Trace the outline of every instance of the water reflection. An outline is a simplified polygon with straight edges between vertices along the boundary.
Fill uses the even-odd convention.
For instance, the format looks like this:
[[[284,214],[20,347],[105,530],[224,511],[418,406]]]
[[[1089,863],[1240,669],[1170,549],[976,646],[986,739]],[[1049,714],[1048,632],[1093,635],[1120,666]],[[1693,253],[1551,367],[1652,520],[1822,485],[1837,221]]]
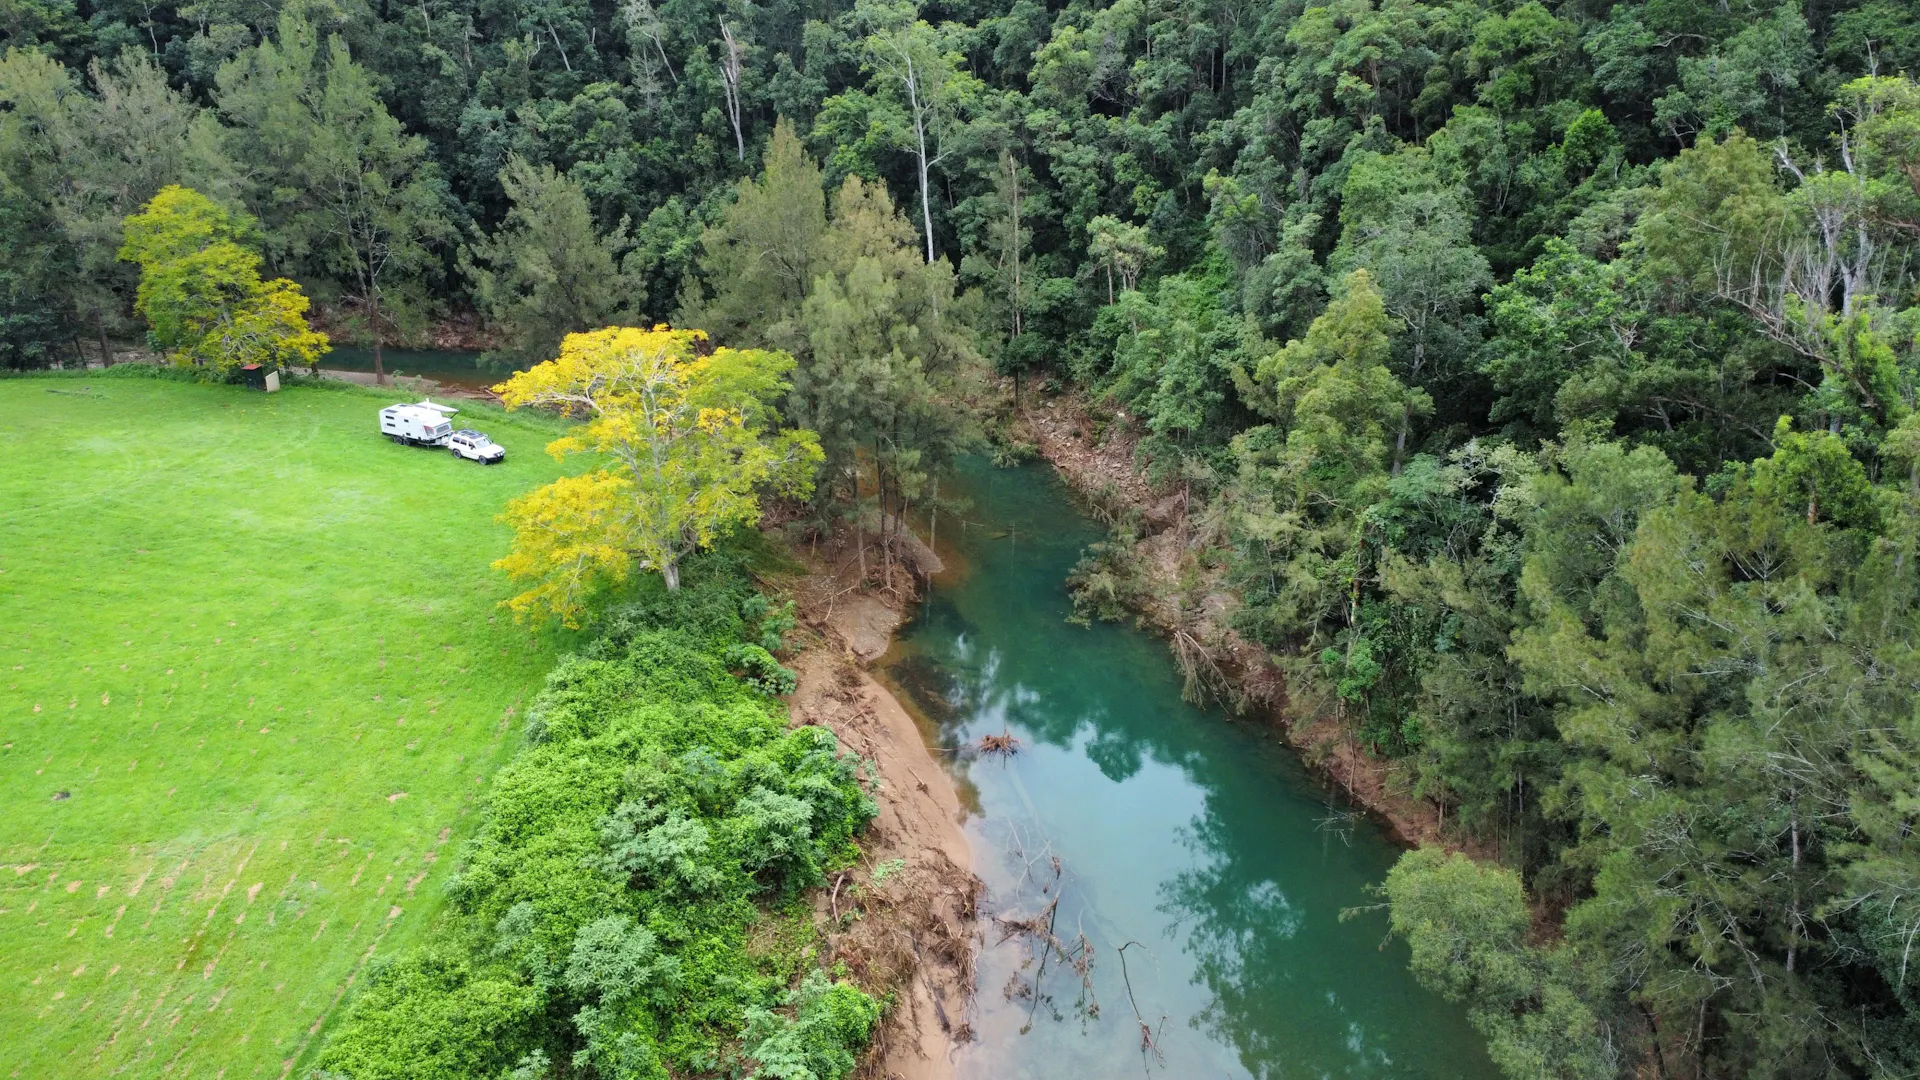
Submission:
[[[969,529],[962,543],[970,575],[933,595],[891,659],[888,675],[926,713],[975,797],[968,827],[992,918],[980,962],[975,1044],[962,1052],[961,1077],[1178,1076],[1479,1078],[1494,1075],[1479,1042],[1458,1012],[1412,983],[1402,947],[1385,943],[1385,920],[1376,914],[1341,923],[1339,911],[1371,902],[1366,887],[1383,876],[1395,853],[1364,821],[1346,841],[1320,827],[1327,799],[1287,754],[1256,731],[1181,702],[1179,678],[1160,641],[1122,627],[1073,628],[1061,582],[1082,546],[1097,535],[1042,469],[995,471],[980,467],[968,472],[975,517],[1007,532]],[[978,739],[1005,731],[1021,741],[1011,758],[980,754]]]
[[[483,389],[500,382],[511,375],[511,371],[490,369],[479,365],[479,353],[469,351],[383,348],[383,368],[389,375],[420,376],[446,385],[469,389]],[[326,369],[359,372],[372,372],[374,368],[371,348],[337,344],[322,358],[320,366]]]

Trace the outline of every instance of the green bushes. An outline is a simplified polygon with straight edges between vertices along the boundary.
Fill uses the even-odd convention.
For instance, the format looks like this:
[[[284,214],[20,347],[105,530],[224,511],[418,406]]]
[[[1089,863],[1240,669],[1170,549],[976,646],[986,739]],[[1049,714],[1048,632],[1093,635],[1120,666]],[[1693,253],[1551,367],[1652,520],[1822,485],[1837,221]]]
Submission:
[[[325,1058],[325,1076],[345,1080],[454,1080],[494,1074],[511,1063],[510,1050],[528,1037],[542,1002],[537,988],[507,978],[478,974],[458,950],[435,945],[375,968],[350,1022],[331,1040]]]
[[[556,667],[528,716],[526,748],[494,778],[482,825],[446,886],[453,911],[434,944],[395,963],[361,996],[320,1057],[321,1069],[355,1080],[414,1074],[436,1046],[458,1046],[447,1075],[655,1078],[722,1071],[788,1079],[845,1077],[881,1009],[874,999],[850,984],[833,982],[811,962],[811,919],[801,894],[858,855],[856,836],[877,811],[851,759],[823,728],[791,728],[764,687],[787,673],[767,651],[791,623],[753,594],[739,568],[713,558],[676,594],[653,592],[605,618],[599,639]]]
[[[792,693],[797,687],[797,674],[784,667],[762,646],[750,643],[741,643],[729,647],[726,656],[728,669],[742,673],[741,677],[756,689],[768,695],[783,696]]]
[[[819,1078],[845,1076],[857,1064],[848,1047],[860,1044],[879,1016],[880,1007],[872,998],[843,983],[830,983],[819,971],[810,971],[785,1000],[794,1015],[788,1016],[765,1009],[754,1009],[749,1016],[745,1037],[750,1056],[761,1064],[754,1075],[765,1080],[815,1080]]]

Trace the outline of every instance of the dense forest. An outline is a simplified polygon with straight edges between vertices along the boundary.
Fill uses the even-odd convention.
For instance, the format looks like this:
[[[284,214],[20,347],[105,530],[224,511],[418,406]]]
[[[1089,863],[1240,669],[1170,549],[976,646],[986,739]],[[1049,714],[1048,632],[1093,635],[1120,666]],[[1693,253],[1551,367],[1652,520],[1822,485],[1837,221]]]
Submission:
[[[1410,853],[1383,889],[1423,979],[1466,1002],[1510,1076],[1890,1077],[1920,1075],[1920,714],[1920,86],[1920,17],[1902,0],[1754,3],[1747,0],[1347,0],[758,4],[732,0],[289,0],[285,4],[13,1],[0,10],[0,367],[92,360],[140,330],[121,221],[177,183],[240,211],[267,270],[303,286],[338,337],[416,341],[438,320],[478,312],[504,365],[552,357],[564,334],[614,322],[703,326],[723,345],[784,350],[796,359],[786,418],[821,435],[820,505],[877,502],[884,530],[960,443],[969,380],[994,367],[1024,387],[1079,384],[1107,419],[1136,426],[1148,475],[1191,496],[1194,567],[1232,585],[1235,629],[1286,669],[1291,709],[1333,712],[1499,864]],[[1103,609],[1147,586],[1120,542],[1093,555],[1077,577]],[[576,1069],[627,1076],[588,1045]]]

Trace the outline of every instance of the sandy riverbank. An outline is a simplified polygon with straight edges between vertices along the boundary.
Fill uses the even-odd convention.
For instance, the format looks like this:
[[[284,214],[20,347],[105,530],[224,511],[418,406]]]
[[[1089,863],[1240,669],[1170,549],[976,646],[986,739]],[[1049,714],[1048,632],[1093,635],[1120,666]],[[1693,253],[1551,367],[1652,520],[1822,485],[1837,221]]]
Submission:
[[[827,965],[843,962],[869,989],[894,991],[897,998],[857,1076],[879,1080],[951,1080],[954,1051],[971,1036],[967,1016],[973,989],[976,908],[980,887],[972,872],[972,850],[959,824],[964,814],[952,779],[934,758],[911,715],[866,669],[887,650],[906,599],[851,588],[850,571],[823,557],[795,591],[800,618],[812,641],[792,660],[800,682],[789,703],[793,720],[832,728],[844,748],[874,763],[879,814],[861,843],[866,852],[861,867],[832,879],[817,915],[828,950]]]

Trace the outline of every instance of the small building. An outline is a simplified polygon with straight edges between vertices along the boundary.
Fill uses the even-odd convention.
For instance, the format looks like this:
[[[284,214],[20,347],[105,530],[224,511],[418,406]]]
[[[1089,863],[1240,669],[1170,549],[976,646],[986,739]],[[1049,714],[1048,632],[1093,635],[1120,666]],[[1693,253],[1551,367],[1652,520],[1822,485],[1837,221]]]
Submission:
[[[259,364],[246,364],[238,370],[239,381],[250,388],[266,392],[276,392],[281,388],[278,368],[269,368]]]

